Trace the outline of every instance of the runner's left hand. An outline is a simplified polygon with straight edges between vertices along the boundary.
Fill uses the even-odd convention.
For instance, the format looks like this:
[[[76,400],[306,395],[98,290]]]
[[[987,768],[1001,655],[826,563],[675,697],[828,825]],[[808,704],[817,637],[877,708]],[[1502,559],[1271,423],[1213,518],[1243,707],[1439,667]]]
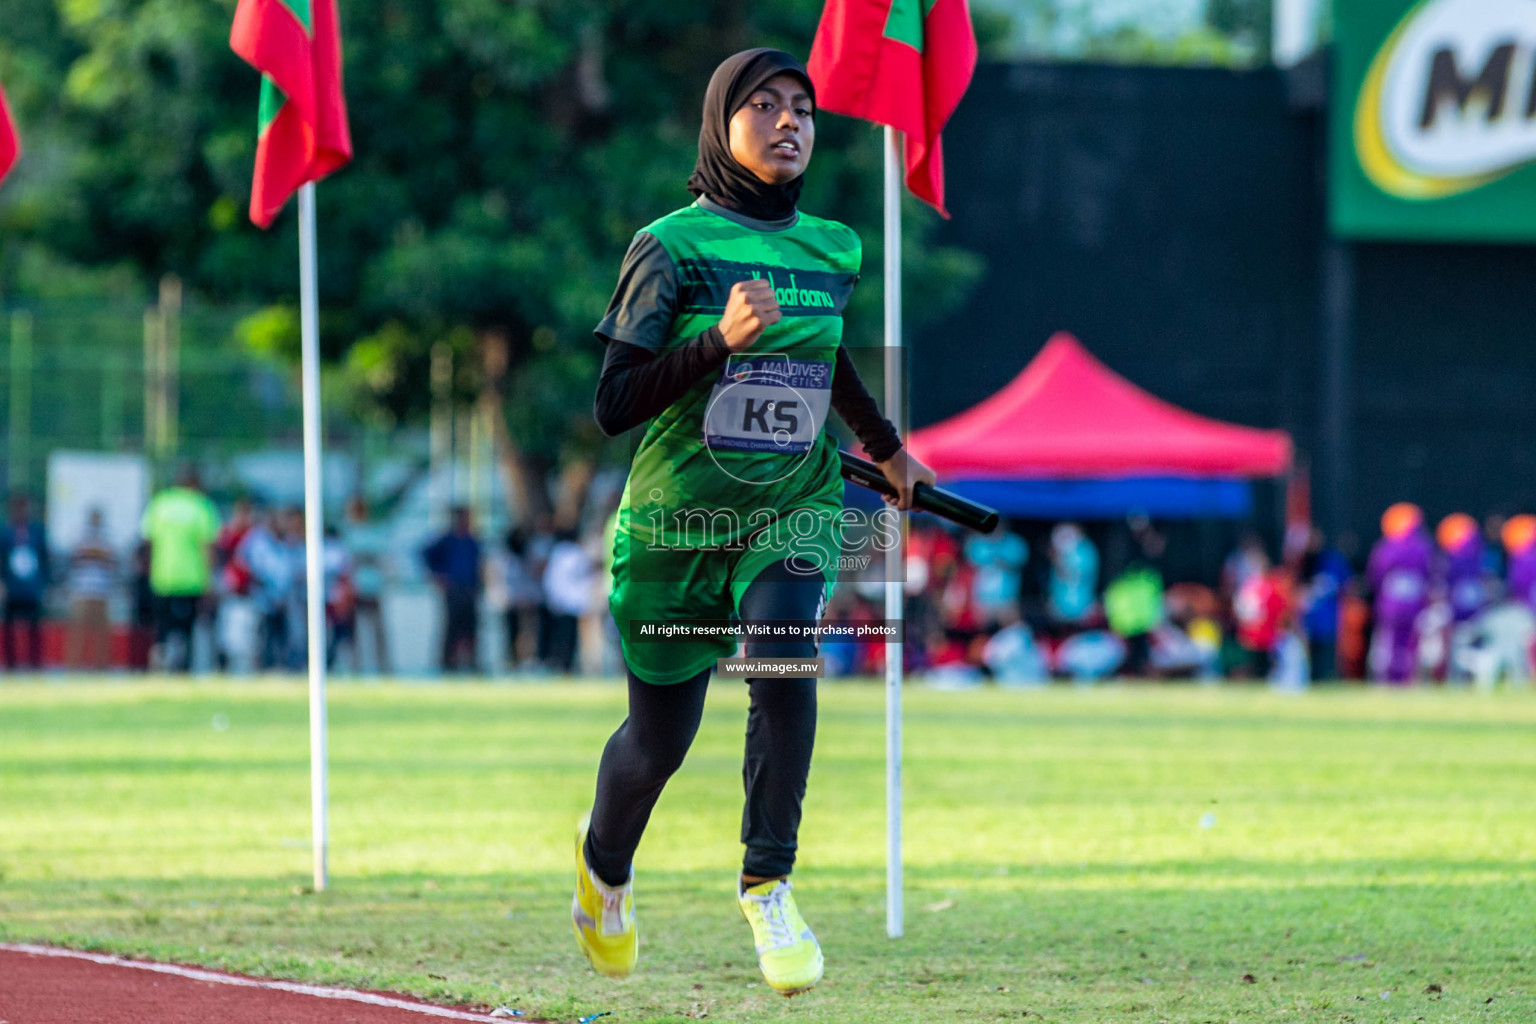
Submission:
[[[909,510],[912,506],[914,486],[918,483],[923,483],[931,487],[937,485],[934,471],[909,454],[903,446],[888,461],[876,463],[885,476],[899,491],[899,497],[885,495],[883,500],[903,511]]]

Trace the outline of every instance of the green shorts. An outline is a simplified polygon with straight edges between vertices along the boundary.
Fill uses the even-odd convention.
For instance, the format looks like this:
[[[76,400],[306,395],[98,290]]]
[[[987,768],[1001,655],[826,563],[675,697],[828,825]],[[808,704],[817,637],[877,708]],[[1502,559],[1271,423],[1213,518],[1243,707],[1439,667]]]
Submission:
[[[642,622],[676,623],[685,620],[729,621],[738,619],[741,596],[764,569],[795,555],[809,560],[822,571],[829,603],[835,586],[840,548],[836,529],[825,509],[817,510],[813,520],[801,520],[812,527],[789,536],[764,533],[740,548],[659,548],[637,540],[629,528],[629,508],[620,509],[614,537],[613,558],[613,585],[608,604],[618,627],[624,661],[639,679],[659,686],[679,683],[714,665],[718,659],[736,654],[737,636],[645,640],[636,635]],[[794,515],[791,511],[781,513],[781,518]]]

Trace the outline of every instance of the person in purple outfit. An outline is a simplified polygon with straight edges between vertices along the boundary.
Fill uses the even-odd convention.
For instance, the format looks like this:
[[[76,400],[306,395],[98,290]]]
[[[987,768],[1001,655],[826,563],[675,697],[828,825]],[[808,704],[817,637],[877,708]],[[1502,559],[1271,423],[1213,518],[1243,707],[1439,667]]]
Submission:
[[[1485,553],[1480,528],[1475,519],[1465,513],[1454,513],[1445,517],[1437,527],[1436,538],[1442,555],[1437,563],[1437,583],[1451,609],[1452,622],[1458,625],[1472,619],[1490,603],[1484,568]]]
[[[1536,516],[1518,515],[1509,519],[1502,528],[1502,540],[1508,556],[1507,582],[1509,599],[1521,601],[1536,612]]]
[[[1410,683],[1418,673],[1418,618],[1428,602],[1432,549],[1431,541],[1425,530],[1422,511],[1415,505],[1404,502],[1388,507],[1382,518],[1382,538],[1371,551],[1366,574],[1368,584],[1374,595],[1375,627],[1369,659],[1372,678],[1398,685]]]

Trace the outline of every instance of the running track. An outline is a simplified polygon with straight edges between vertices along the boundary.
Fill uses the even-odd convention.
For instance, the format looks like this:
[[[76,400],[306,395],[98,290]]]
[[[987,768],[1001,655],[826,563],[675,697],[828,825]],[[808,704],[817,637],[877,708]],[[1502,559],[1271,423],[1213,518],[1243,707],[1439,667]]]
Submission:
[[[431,1024],[435,1021],[526,1022],[524,1017],[493,1016],[418,1002],[398,996],[243,977],[202,969],[129,960],[125,958],[46,947],[0,944],[0,1024]]]

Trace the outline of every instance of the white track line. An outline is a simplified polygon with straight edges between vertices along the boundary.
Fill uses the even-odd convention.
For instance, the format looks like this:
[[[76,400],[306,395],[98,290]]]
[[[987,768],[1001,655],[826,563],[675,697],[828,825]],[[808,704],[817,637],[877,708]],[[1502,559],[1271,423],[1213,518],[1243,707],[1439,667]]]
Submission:
[[[321,998],[349,1001],[416,1012],[424,1015],[458,1020],[501,1023],[501,1018],[399,999],[350,989],[314,986],[291,982],[248,978],[168,964],[131,960],[116,956],[34,945],[0,943],[0,951],[88,961],[105,965],[132,968],[212,983],[279,991]]]

